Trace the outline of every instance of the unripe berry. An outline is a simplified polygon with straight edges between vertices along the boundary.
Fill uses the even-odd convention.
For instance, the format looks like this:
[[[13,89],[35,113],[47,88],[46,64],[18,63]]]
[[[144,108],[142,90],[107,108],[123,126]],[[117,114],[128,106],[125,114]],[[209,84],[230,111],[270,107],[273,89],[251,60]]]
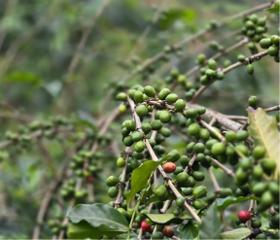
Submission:
[[[144,87],[144,92],[147,96],[152,97],[154,97],[156,93],[155,89],[151,86],[149,85]]]
[[[167,95],[166,99],[167,103],[171,104],[177,101],[178,99],[178,95],[174,93],[171,93]]]
[[[159,111],[158,114],[160,121],[164,123],[170,122],[171,118],[171,116],[170,112],[166,110],[161,110],[163,111]]]
[[[119,179],[115,176],[109,176],[106,180],[106,184],[109,186],[115,186],[117,183],[118,185]]]
[[[201,129],[199,124],[195,123],[191,124],[187,129],[187,133],[192,136],[198,136],[200,132],[200,128]]]
[[[167,173],[171,173],[175,171],[176,169],[176,164],[172,162],[166,162],[163,166],[164,171]]]
[[[205,186],[201,185],[198,185],[200,186],[196,186],[195,189],[194,187],[192,193],[195,198],[201,198],[205,196],[206,196],[207,192],[207,188]]]
[[[219,155],[223,154],[224,153],[226,149],[224,144],[220,142],[213,144],[211,148],[211,153],[216,156]]]
[[[253,157],[257,159],[264,157],[265,153],[265,148],[263,146],[259,145],[260,146],[256,146],[253,150]]]
[[[121,157],[119,157],[116,162],[117,167],[121,168],[125,166],[125,159]]]
[[[159,99],[164,100],[171,91],[167,88],[163,88],[159,93],[158,95]]]
[[[251,219],[251,212],[247,210],[240,210],[238,213],[238,217],[240,221],[244,223],[245,222],[246,222]]]
[[[148,113],[148,108],[143,104],[138,105],[135,109],[136,113],[141,117],[147,115]]]
[[[184,110],[186,105],[185,101],[182,99],[178,99],[175,103],[174,105],[177,112],[178,111],[179,112]]]
[[[147,232],[151,232],[152,230],[151,225],[145,220],[141,221],[141,222],[140,226],[143,233]]]

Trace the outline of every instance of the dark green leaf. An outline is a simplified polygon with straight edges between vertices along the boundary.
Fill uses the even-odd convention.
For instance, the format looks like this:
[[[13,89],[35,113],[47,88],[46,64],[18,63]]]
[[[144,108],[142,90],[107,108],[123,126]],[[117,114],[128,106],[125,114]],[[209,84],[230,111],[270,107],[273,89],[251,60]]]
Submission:
[[[110,236],[113,234],[123,233],[128,231],[128,223],[125,217],[116,210],[107,204],[95,203],[97,204],[80,204],[76,206],[72,209],[70,211],[67,215],[70,221],[74,224],[78,224],[86,222],[91,226],[95,233],[100,235],[98,236],[104,236],[102,235]],[[79,231],[79,227],[86,228],[89,232],[89,227],[83,224],[78,226],[75,230]],[[73,231],[73,226],[72,229]]]
[[[223,210],[227,208],[229,206],[233,204],[234,204],[246,201],[253,199],[255,198],[253,196],[249,196],[245,197],[243,196],[237,197],[230,196],[225,198],[220,199],[220,198],[216,200],[218,210]]]

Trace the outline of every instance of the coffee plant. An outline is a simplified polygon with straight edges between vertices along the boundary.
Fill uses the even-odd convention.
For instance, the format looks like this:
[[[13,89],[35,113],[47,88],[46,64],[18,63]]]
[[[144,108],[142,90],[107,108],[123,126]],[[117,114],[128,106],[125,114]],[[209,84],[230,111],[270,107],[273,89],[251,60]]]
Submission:
[[[279,105],[265,106],[259,97],[247,94],[248,102],[240,104],[240,112],[247,113],[242,115],[230,115],[230,108],[226,114],[208,107],[207,100],[217,93],[220,103],[229,99],[223,99],[223,88],[227,88],[230,74],[240,68],[245,79],[266,70],[262,60],[267,59],[271,62],[279,63],[279,45],[280,37],[276,26],[279,22],[279,1],[268,1],[218,21],[210,21],[208,25],[191,36],[169,44],[150,58],[142,60],[135,56],[126,58],[128,73],[118,82],[110,82],[109,95],[104,96],[100,107],[105,109],[109,102],[113,102],[114,107],[109,114],[103,114],[93,123],[74,116],[56,116],[28,121],[11,131],[7,130],[0,146],[0,156],[2,163],[11,162],[15,156],[39,148],[43,149],[43,155],[49,155],[42,145],[43,139],[67,146],[72,145],[71,151],[67,151],[66,161],[62,162],[53,170],[55,174],[44,193],[37,215],[34,219],[32,238],[73,239],[270,239],[279,239],[279,188],[280,164]],[[184,49],[200,39],[208,47],[201,47],[199,52],[195,52],[195,60],[190,68],[179,65],[186,58],[193,58],[193,53],[185,54]],[[223,36],[226,43],[215,41],[215,37],[222,34],[231,22],[241,22],[242,28],[234,29],[230,35]],[[168,15],[168,11],[157,11],[152,25],[156,25],[160,20]],[[104,1],[104,5],[96,15],[100,15],[109,1]],[[163,77],[159,79],[155,77],[157,72],[163,72]],[[100,197],[97,193],[105,191],[108,195]],[[220,86],[218,93],[212,90],[216,85]],[[68,88],[73,83],[66,81],[64,87]],[[227,45],[229,37],[232,44]]]

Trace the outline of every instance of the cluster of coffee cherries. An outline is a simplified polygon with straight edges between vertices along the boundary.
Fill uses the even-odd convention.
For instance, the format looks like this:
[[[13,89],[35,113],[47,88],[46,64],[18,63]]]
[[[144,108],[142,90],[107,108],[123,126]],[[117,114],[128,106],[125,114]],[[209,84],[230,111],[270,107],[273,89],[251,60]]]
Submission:
[[[266,21],[267,21],[266,17],[261,17],[255,14],[253,14],[244,18],[244,25],[241,31],[246,36],[253,42],[258,42],[263,38],[265,33],[267,32]],[[250,44],[250,46],[254,46],[251,44]],[[251,48],[254,49],[253,47]]]
[[[129,97],[135,104],[135,113],[141,118],[141,129],[137,129],[136,122],[132,119],[127,119],[122,124],[122,142],[130,150],[116,160],[117,167],[122,168],[126,167],[126,178],[122,183],[118,176],[109,176],[106,182],[109,187],[108,194],[112,199],[118,195],[120,185],[124,188],[123,199],[118,209],[122,213],[130,220],[134,209],[129,208],[125,200],[130,189],[129,182],[131,172],[147,159],[151,159],[144,140],[148,140],[157,156],[162,162],[162,168],[171,179],[183,197],[175,198],[165,181],[161,179],[156,182],[150,182],[153,186],[146,196],[145,200],[140,206],[135,222],[148,237],[151,232],[156,235],[172,236],[176,232],[173,225],[157,225],[156,231],[152,231],[154,223],[145,216],[148,207],[147,203],[153,203],[152,212],[160,213],[166,201],[171,201],[168,209],[179,218],[185,211],[183,206],[186,200],[195,210],[202,212],[206,209],[218,198],[224,198],[230,196],[254,196],[257,203],[256,211],[246,215],[241,212],[237,213],[241,223],[251,221],[252,226],[261,227],[257,224],[253,225],[254,216],[265,214],[267,209],[277,210],[279,202],[278,196],[279,188],[277,181],[272,179],[276,166],[274,161],[266,157],[266,152],[264,147],[255,143],[250,137],[247,130],[232,131],[224,129],[218,124],[212,126],[210,130],[200,123],[207,109],[198,106],[192,107],[187,106],[187,102],[167,88],[163,88],[157,91],[154,87],[136,85],[126,93],[122,92],[117,94],[116,98],[125,103]],[[232,173],[226,172],[228,178],[233,177],[235,185],[230,187],[222,187],[216,192],[209,192],[209,187],[205,181],[208,169],[218,167],[217,162],[231,169]],[[183,151],[175,148],[170,150],[165,146],[169,138],[180,136],[184,136],[185,149]],[[216,63],[210,61],[210,68],[215,69]],[[252,98],[249,102],[256,107],[256,100]]]
[[[263,49],[267,49],[268,54],[273,57],[276,62],[279,62],[279,47],[280,37],[276,35],[272,35],[268,36],[268,35],[266,36],[260,40],[259,44]]]
[[[6,140],[11,143],[11,145],[15,146],[19,149],[26,149],[30,147],[31,145],[32,140],[34,140],[38,138],[45,138],[52,139],[60,133],[60,130],[64,129],[65,130],[70,127],[71,129],[71,121],[70,121],[63,117],[57,117],[49,120],[43,120],[39,121],[39,120],[32,121],[29,125],[20,127],[20,128],[17,132],[13,131],[7,131],[5,134],[5,140]]]

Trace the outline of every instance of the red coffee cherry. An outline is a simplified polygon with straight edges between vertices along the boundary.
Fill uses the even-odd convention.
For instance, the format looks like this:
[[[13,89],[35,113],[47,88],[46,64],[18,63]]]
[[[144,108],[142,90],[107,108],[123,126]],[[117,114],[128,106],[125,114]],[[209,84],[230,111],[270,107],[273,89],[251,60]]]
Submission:
[[[168,225],[166,227],[165,225],[162,232],[164,236],[168,237],[172,237],[174,235],[174,231],[172,226]]]
[[[163,166],[164,171],[167,173],[171,173],[175,171],[176,169],[176,164],[172,162],[166,162]]]
[[[152,230],[151,226],[146,220],[142,220],[144,221],[141,221],[140,227],[141,227],[143,233],[146,232],[151,232]]]
[[[250,219],[252,215],[250,211],[246,210],[242,210],[238,212],[238,216],[240,221],[243,222],[247,222],[249,219],[250,221]]]

